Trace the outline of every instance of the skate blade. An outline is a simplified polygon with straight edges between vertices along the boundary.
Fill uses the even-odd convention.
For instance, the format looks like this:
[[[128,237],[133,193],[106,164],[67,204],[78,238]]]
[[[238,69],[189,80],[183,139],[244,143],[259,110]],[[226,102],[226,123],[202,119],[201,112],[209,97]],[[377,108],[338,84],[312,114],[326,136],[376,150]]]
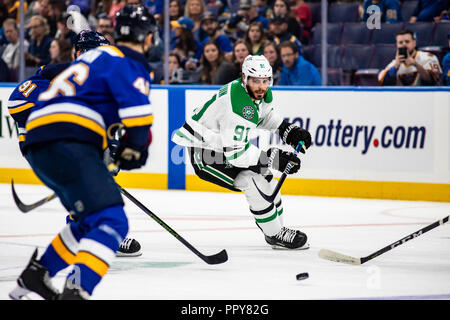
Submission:
[[[29,290],[21,287],[21,286],[18,285],[16,288],[9,293],[9,297],[13,300],[21,300],[24,298],[28,298],[26,299],[30,300],[29,297],[27,297],[28,294],[32,292],[32,291]]]
[[[142,255],[142,251],[137,251],[139,252],[131,253],[126,253],[120,252],[116,252],[116,257],[137,257]]]
[[[293,249],[280,246],[275,245],[271,245],[272,249],[277,250],[306,250],[310,248],[310,247],[309,243],[305,243],[302,247],[296,248]]]

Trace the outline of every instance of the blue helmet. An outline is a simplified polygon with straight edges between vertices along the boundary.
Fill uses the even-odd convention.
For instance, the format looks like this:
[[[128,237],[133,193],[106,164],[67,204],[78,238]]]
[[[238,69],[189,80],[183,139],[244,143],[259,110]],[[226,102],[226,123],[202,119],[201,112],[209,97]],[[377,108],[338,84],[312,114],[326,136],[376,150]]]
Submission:
[[[150,33],[156,34],[157,30],[157,24],[155,19],[145,6],[141,5],[125,5],[120,11],[116,13],[116,23],[114,35],[115,41],[121,41],[137,43],[143,43],[146,37]]]
[[[76,52],[81,51],[81,53],[83,53],[87,51],[97,47],[101,45],[109,45],[110,43],[101,33],[94,31],[87,30],[83,30],[77,35],[76,40],[74,45]]]

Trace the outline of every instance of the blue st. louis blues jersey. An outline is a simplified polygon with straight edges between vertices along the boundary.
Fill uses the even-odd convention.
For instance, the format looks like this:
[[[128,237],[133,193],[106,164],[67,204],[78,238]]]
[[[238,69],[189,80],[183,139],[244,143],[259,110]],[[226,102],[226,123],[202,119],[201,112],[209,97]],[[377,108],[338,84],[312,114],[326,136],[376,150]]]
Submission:
[[[63,64],[54,64],[41,67],[36,74],[22,82],[17,86],[10,96],[8,102],[8,110],[10,114],[16,122],[18,126],[19,138],[19,146],[21,151],[23,152],[23,147],[26,136],[26,132],[25,125],[32,108],[38,100],[38,95],[48,89],[51,79],[58,73],[68,66],[68,62]]]
[[[25,147],[33,144],[64,139],[93,144],[104,150],[107,146],[107,129],[113,124],[122,122],[127,129],[128,142],[137,147],[145,146],[149,138],[149,128],[153,121],[152,109],[149,102],[150,69],[143,55],[126,47],[118,46],[100,46],[83,54],[61,73],[54,78],[47,90],[39,95],[38,101],[32,109],[26,124],[27,136]]]

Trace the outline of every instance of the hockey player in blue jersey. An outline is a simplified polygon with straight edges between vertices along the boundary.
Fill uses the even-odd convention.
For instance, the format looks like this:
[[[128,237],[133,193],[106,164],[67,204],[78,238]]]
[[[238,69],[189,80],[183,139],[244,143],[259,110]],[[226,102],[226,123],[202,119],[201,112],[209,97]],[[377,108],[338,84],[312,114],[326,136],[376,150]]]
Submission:
[[[31,291],[35,292],[45,299],[88,299],[107,272],[116,252],[128,231],[128,221],[123,208],[124,203],[117,185],[103,162],[102,154],[107,145],[107,131],[110,126],[119,123],[125,126],[126,134],[120,141],[116,154],[116,163],[123,171],[138,168],[145,164],[148,156],[148,146],[153,116],[149,100],[150,68],[143,54],[150,48],[156,27],[155,20],[143,6],[127,5],[116,14],[115,39],[117,46],[100,46],[83,54],[55,78],[47,90],[39,95],[39,102],[33,107],[26,124],[27,135],[24,145],[24,151],[36,175],[66,203],[74,213],[76,222],[67,225],[53,240],[39,259],[37,249],[33,254],[28,265],[18,278],[18,286],[9,294],[12,299],[19,299]],[[62,293],[52,286],[51,278],[70,265],[72,269],[67,278]]]
[[[11,94],[8,103],[8,108],[9,112],[18,125],[19,139],[19,147],[23,155],[23,147],[26,136],[26,132],[25,125],[32,107],[34,106],[40,94],[48,89],[51,80],[58,74],[68,67],[71,63],[62,63],[43,66],[37,70],[36,74],[19,84]],[[74,60],[83,53],[89,50],[97,47],[101,45],[110,45],[109,41],[101,34],[97,32],[88,30],[83,30],[77,35],[74,47]],[[142,255],[140,243],[137,240],[127,237],[122,242],[115,256],[124,257],[133,257]],[[74,221],[69,214],[66,219],[68,223]],[[67,205],[62,204],[69,210]]]
[[[35,104],[40,94],[48,89],[51,80],[58,74],[70,65],[70,63],[59,63],[47,65],[40,67],[34,75],[23,81],[18,85],[9,97],[8,106],[8,110],[10,114],[16,122],[18,126],[19,136],[19,147],[23,155],[23,146],[26,136],[25,124],[32,108]],[[74,47],[74,60],[83,53],[100,45],[110,45],[109,41],[99,33],[94,31],[84,30],[77,35]]]
[[[14,90],[10,96],[8,102],[8,110],[10,114],[17,123],[19,135],[19,147],[23,155],[23,147],[26,136],[25,124],[32,108],[35,104],[40,93],[45,92],[54,76],[67,67],[70,63],[62,63],[60,64],[54,64],[40,67],[35,74],[19,84]]]

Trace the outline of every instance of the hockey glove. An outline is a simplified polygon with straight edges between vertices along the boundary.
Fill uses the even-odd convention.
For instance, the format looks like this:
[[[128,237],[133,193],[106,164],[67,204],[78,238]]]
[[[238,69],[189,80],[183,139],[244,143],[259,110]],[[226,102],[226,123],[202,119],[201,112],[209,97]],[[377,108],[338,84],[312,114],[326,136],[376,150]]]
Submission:
[[[126,142],[126,139],[121,139],[116,151],[115,152],[114,162],[118,165],[120,169],[127,170],[136,169],[141,167],[145,164],[148,157],[148,146],[144,146],[143,148],[138,148]]]
[[[301,140],[303,141],[305,148],[308,149],[311,145],[311,135],[308,131],[301,128],[293,124],[283,121],[283,123],[279,126],[278,130],[279,134],[283,141],[291,146],[296,149]],[[300,147],[299,151],[305,154],[305,149],[301,148]]]
[[[266,152],[262,152],[260,158],[260,162],[263,167],[270,167],[280,172],[284,172],[286,168],[289,163],[291,164],[291,168],[287,174],[293,174],[297,172],[300,168],[301,163],[300,159],[291,152],[287,152],[277,148],[269,148]]]

